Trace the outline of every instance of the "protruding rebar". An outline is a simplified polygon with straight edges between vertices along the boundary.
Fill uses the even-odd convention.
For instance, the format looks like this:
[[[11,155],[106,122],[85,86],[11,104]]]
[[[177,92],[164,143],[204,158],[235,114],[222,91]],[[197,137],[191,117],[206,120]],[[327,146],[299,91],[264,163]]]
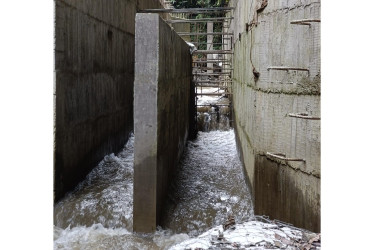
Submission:
[[[288,70],[304,71],[308,71],[309,73],[309,69],[297,67],[281,66],[271,66],[266,69],[268,70],[283,70],[290,71]]]
[[[308,116],[308,114],[302,113],[295,114],[291,113],[289,113],[288,116],[291,117],[306,119],[313,120],[321,120],[321,118],[319,117],[312,116]]]
[[[309,25],[310,27],[311,23],[312,22],[321,22],[321,20],[317,19],[304,19],[300,20],[296,20],[289,22],[292,24],[305,25]]]
[[[301,161],[305,162],[305,160],[304,159],[296,158],[286,158],[286,155],[282,153],[273,153],[267,152],[266,155],[273,157],[277,159],[288,161]]]

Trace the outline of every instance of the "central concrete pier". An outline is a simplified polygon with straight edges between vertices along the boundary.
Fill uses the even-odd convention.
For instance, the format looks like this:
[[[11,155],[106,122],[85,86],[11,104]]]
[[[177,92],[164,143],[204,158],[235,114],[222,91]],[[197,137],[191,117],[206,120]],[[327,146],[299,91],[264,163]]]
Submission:
[[[183,151],[193,119],[193,101],[192,68],[192,58],[189,51],[189,46],[156,14],[137,14],[135,28],[135,71],[134,94],[134,121],[135,143],[134,168],[134,203],[133,230],[139,232],[154,232],[161,216],[162,205],[164,201],[168,184],[168,178],[173,171]]]

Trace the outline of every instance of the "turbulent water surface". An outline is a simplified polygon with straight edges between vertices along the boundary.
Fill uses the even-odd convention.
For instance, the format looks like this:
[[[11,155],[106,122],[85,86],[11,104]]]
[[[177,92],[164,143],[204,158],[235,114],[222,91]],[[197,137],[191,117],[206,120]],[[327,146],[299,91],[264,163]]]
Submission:
[[[232,129],[228,131],[223,131],[199,132],[197,140],[188,142],[186,152],[180,163],[178,171],[171,184],[165,217],[164,227],[172,229],[172,231],[179,233],[185,232],[192,236],[196,236],[210,228],[224,223],[230,215],[234,215],[236,222],[242,222],[248,220],[253,214],[250,195],[246,185],[241,164],[236,151],[234,133]]]
[[[134,137],[132,136],[122,151],[116,155],[112,154],[105,157],[99,164],[76,189],[57,204],[54,209],[54,249],[167,249],[210,228],[222,224],[232,214],[237,222],[244,221],[253,216],[252,206],[248,188],[245,184],[243,172],[236,150],[234,133],[232,129],[227,131],[199,132],[197,139],[188,143],[177,172],[171,185],[163,219],[163,228],[159,228],[155,234],[145,235],[132,233],[133,179],[133,147]]]

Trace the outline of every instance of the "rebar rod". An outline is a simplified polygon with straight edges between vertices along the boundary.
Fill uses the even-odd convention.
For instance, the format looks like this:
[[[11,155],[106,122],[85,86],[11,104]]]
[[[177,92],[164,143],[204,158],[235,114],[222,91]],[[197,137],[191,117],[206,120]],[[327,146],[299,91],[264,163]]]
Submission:
[[[290,117],[299,118],[313,120],[321,120],[321,118],[319,117],[312,116],[308,116],[308,114],[301,113],[297,114],[289,113],[288,116]]]
[[[304,71],[308,71],[309,73],[309,69],[296,67],[280,66],[271,66],[266,69],[268,70],[284,70],[288,71],[291,70]]]
[[[306,25],[310,25],[308,26],[312,25],[309,23],[314,22],[321,22],[321,20],[319,19],[302,19],[300,20],[296,20],[289,22],[292,24]]]
[[[305,160],[304,159],[296,158],[286,158],[286,155],[281,153],[273,153],[267,152],[266,154],[273,157],[281,160],[290,161],[301,161],[305,162]]]

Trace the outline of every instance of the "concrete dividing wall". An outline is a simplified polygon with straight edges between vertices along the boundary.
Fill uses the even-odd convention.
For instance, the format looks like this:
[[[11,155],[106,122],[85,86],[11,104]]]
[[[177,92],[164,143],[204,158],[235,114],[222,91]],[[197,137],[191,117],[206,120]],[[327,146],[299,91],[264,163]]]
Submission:
[[[189,46],[156,14],[136,14],[136,20],[135,86],[134,91],[134,120],[135,142],[134,171],[134,210],[133,223],[134,231],[141,232],[153,232],[156,228],[160,218],[168,184],[168,178],[173,171],[183,151],[190,127],[190,123],[193,116],[193,95],[191,95],[192,85],[192,60],[189,50]]]
[[[309,26],[290,24],[291,21],[303,19],[320,19],[320,1],[307,0],[303,1],[259,1],[236,0],[229,3],[235,7],[234,19],[228,32],[234,32],[233,79],[233,100],[235,115],[235,126],[243,161],[253,193],[255,213],[268,215],[272,218],[279,219],[316,232],[320,232],[320,121],[294,118],[288,116],[289,113],[307,113],[312,116],[320,117],[320,23],[313,23]],[[284,153],[288,157],[305,159],[305,163],[278,160],[266,155],[266,152]],[[292,70],[288,71],[268,70],[272,66],[288,66],[309,69],[309,72]],[[269,2],[263,10],[257,11],[264,2]],[[254,76],[253,71],[259,72],[259,76]]]
[[[54,197],[56,201],[83,179],[86,175],[106,154],[117,151],[123,147],[133,126],[133,96],[135,33],[135,16],[137,9],[150,8],[160,8],[161,6],[158,0],[84,0],[80,1],[66,0],[55,0],[55,79],[54,98],[55,108],[54,163]]]

